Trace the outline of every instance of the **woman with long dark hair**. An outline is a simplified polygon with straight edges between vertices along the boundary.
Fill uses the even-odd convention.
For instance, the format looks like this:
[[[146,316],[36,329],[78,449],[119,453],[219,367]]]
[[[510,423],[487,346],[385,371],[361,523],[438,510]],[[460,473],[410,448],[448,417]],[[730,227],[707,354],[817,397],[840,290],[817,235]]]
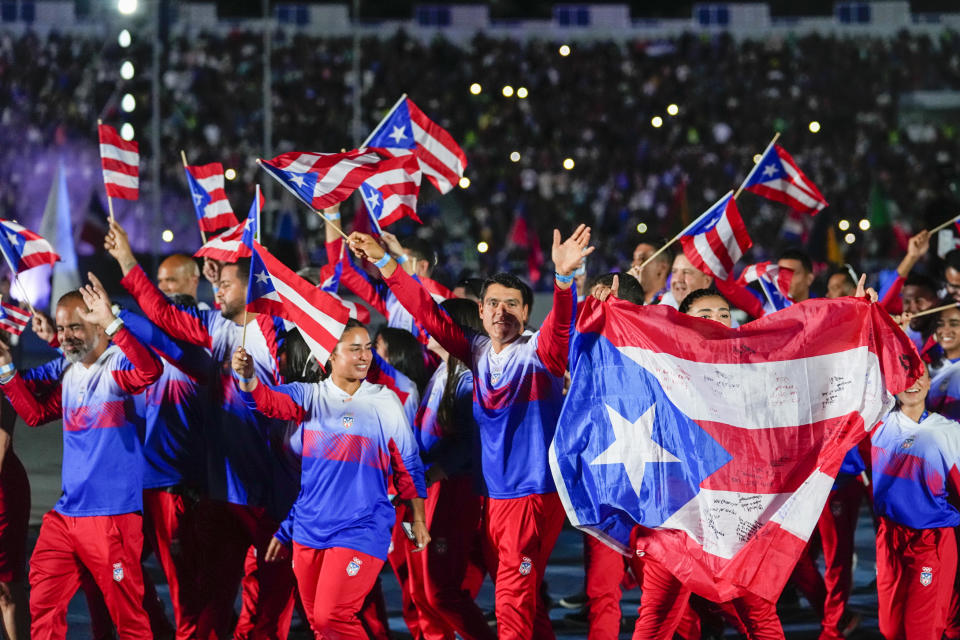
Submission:
[[[358,614],[385,561],[395,514],[387,495],[387,475],[393,473],[400,496],[411,501],[413,516],[412,535],[419,549],[431,540],[425,526],[423,473],[413,434],[392,391],[365,381],[372,357],[372,340],[363,324],[350,319],[326,366],[329,375],[319,383],[292,383],[271,387],[255,378],[252,361],[241,346],[233,356],[234,376],[246,402],[266,416],[284,420],[294,420],[303,425],[301,488],[293,509],[295,516],[292,529],[294,570],[308,619],[316,637],[367,638]]]
[[[408,554],[412,592],[424,637],[452,637],[455,632],[466,640],[492,640],[496,637],[463,584],[473,541],[480,520],[482,507],[481,498],[473,491],[472,450],[476,427],[472,411],[473,377],[469,367],[431,340],[431,346],[443,361],[428,383],[415,423],[416,435],[427,471],[428,493],[426,503],[427,526],[431,536],[431,544],[419,555]],[[479,334],[484,333],[476,303],[463,299],[448,299],[440,305],[457,325]]]

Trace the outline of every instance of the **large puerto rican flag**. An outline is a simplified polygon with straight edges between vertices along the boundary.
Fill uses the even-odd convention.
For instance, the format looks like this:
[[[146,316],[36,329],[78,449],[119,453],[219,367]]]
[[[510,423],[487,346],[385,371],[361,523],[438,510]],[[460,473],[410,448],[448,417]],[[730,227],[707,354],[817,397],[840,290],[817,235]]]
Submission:
[[[750,592],[775,602],[816,525],[845,453],[865,437],[894,406],[894,396],[921,374],[923,365],[913,345],[879,306],[854,298],[806,301],[733,330],[707,319],[685,316],[666,306],[638,307],[618,299],[602,303],[588,297],[578,323],[571,355],[572,380],[550,451],[551,469],[570,522],[625,554],[638,553],[661,564],[697,593],[721,602]]]
[[[680,240],[685,256],[698,269],[719,279],[726,280],[732,275],[734,266],[747,250],[753,245],[736,205],[732,190],[721,198],[682,232]]]

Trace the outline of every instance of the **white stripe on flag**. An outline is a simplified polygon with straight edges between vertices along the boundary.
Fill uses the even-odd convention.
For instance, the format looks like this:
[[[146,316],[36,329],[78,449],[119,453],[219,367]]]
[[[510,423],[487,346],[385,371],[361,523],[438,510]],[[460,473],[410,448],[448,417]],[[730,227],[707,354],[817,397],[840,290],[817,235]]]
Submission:
[[[359,156],[355,159],[349,159],[341,161],[327,170],[325,174],[321,174],[314,187],[313,198],[320,198],[332,192],[336,191],[351,173],[367,164],[372,163],[366,159],[370,156],[374,157],[374,162],[381,158],[376,154],[366,154],[363,156]]]
[[[229,201],[225,199],[213,201],[204,207],[204,213],[205,217],[209,216],[229,213],[233,212]]]
[[[315,164],[322,158],[331,154],[322,154],[302,153],[292,162],[289,165],[281,167],[277,165],[278,168],[297,173],[305,173],[313,171]]]
[[[726,249],[731,263],[735,264],[739,261],[743,254],[729,220],[729,216],[724,214],[718,222],[715,228],[721,241]]]
[[[780,191],[793,198],[802,204],[809,207],[816,207],[822,205],[822,202],[817,198],[795,184],[786,180],[778,179],[763,184],[770,188]]]
[[[288,302],[296,307],[303,313],[319,324],[323,329],[329,333],[334,340],[337,340],[344,330],[345,325],[338,322],[315,307],[305,299],[292,287],[288,285],[281,279],[271,274],[271,280],[276,290],[284,300],[285,303]]]
[[[867,415],[885,415],[885,406],[893,407],[893,399],[885,389],[876,355],[865,346],[830,354],[790,360],[745,364],[732,364],[697,362],[637,347],[621,347],[621,352],[651,372],[675,372],[658,378],[668,398],[682,412],[693,420],[719,422],[746,429],[793,427],[841,417],[855,411]]]
[[[101,158],[106,158],[113,159],[136,168],[139,166],[139,153],[131,151],[124,150],[112,145],[100,143],[100,152]]]
[[[427,131],[423,129],[415,122],[411,121],[415,142],[432,155],[441,163],[459,176],[463,175],[464,169],[458,157],[439,141],[430,135]]]
[[[116,185],[133,189],[137,189],[139,184],[138,177],[125,174],[113,171],[105,170],[103,172],[104,182],[110,184],[116,184]]]
[[[408,173],[402,168],[398,168],[376,173],[370,176],[365,182],[371,187],[378,188],[390,185],[414,182],[413,175]]]
[[[706,237],[706,233],[698,233],[693,238],[694,245],[698,253],[715,276],[723,280],[727,279],[727,271],[720,259],[715,254]]]
[[[813,191],[808,180],[804,179],[804,177],[791,163],[784,161],[780,161],[783,169],[792,179],[792,184],[813,195]]]
[[[25,258],[37,253],[54,253],[53,247],[44,239],[39,239],[35,240],[29,240],[25,242],[20,255]]]
[[[203,189],[209,193],[215,190],[224,188],[224,178],[223,174],[217,174],[203,178],[199,178],[193,177],[196,181]]]
[[[784,505],[774,515],[771,520],[780,524],[783,529],[804,540],[809,539],[820,517],[822,509],[817,507],[826,503],[827,498],[834,485],[834,478],[821,472],[818,467],[804,482]]]

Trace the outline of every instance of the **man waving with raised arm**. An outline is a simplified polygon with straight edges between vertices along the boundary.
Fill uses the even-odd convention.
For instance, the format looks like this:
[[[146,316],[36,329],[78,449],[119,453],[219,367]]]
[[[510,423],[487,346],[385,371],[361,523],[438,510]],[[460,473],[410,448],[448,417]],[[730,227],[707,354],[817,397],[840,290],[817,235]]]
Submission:
[[[478,310],[487,336],[464,330],[443,313],[426,290],[404,271],[371,236],[355,232],[348,238],[351,250],[375,264],[397,299],[447,351],[470,365],[474,375],[474,413],[479,428],[482,494],[488,497],[484,514],[487,539],[496,554],[496,566],[487,567],[495,580],[498,634],[501,639],[554,638],[547,611],[537,596],[544,570],[563,523],[564,512],[548,467],[548,452],[560,411],[570,335],[575,311],[573,273],[593,250],[589,245],[590,229],[582,224],[564,243],[555,229],[551,255],[556,269],[553,305],[538,333],[523,334],[532,303],[532,290],[517,277],[507,273],[495,274],[484,283]]]

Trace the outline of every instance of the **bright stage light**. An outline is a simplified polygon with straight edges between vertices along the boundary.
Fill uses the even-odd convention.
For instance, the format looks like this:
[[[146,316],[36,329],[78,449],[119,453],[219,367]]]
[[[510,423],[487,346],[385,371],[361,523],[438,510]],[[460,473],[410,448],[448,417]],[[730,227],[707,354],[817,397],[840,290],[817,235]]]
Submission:
[[[122,64],[120,68],[120,73],[121,77],[125,80],[130,80],[134,77],[135,73],[135,69],[133,64],[130,60],[125,60]]]
[[[123,29],[118,36],[118,45],[123,48],[126,48],[130,46],[132,42],[132,37],[130,33],[127,29]]]
[[[136,101],[133,95],[128,93],[122,97],[120,105],[122,110],[127,113],[133,112],[136,107]]]
[[[479,95],[482,91],[482,86],[478,83],[471,83],[469,90],[472,95]]]
[[[571,170],[574,168],[575,164],[574,160],[571,158],[566,158],[563,162],[563,168],[567,170]]]
[[[134,127],[129,123],[124,123],[121,127],[120,134],[123,139],[128,141],[133,140],[135,134]]]
[[[125,15],[129,15],[133,13],[137,10],[138,4],[138,0],[118,0],[117,5],[117,9],[121,14]]]

